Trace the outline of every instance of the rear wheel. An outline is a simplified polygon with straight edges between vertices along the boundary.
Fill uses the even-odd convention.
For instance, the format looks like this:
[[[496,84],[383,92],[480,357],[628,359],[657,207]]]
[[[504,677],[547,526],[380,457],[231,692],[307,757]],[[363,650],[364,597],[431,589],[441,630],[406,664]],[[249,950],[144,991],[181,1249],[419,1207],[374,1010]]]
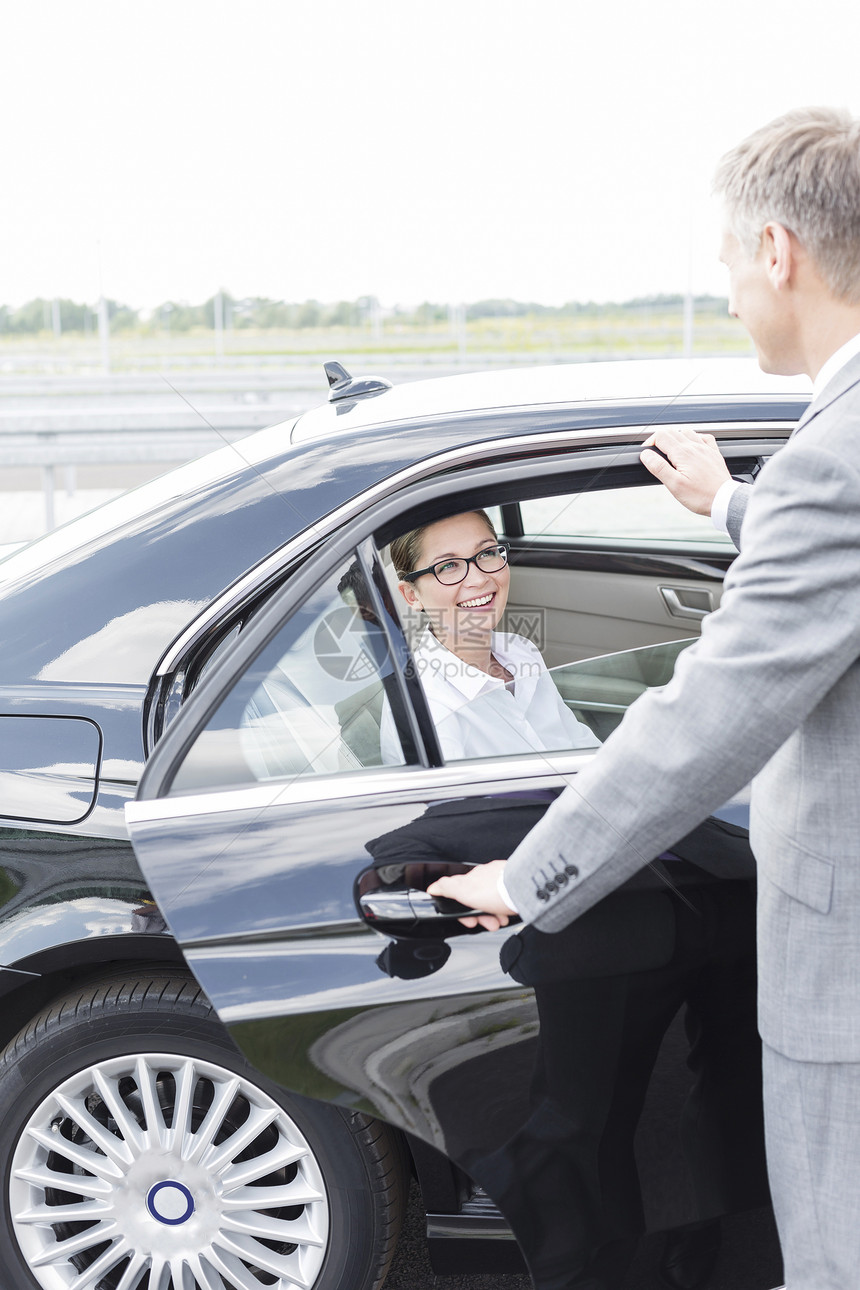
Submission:
[[[3,1162],[3,1232],[0,1241],[0,1284],[54,1290],[312,1290],[371,1290],[382,1283],[396,1242],[405,1191],[403,1161],[398,1142],[386,1127],[360,1114],[286,1094],[255,1071],[236,1050],[198,986],[182,977],[107,982],[66,996],[31,1022],[0,1056],[0,1158]]]

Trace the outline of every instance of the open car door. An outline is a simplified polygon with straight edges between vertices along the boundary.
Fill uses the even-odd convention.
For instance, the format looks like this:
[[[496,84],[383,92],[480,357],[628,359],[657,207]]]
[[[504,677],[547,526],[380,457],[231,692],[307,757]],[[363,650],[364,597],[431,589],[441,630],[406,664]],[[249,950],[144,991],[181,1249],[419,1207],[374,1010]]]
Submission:
[[[514,1187],[503,1186],[499,1152],[530,1157],[547,1109],[539,1091],[548,1038],[560,1032],[555,1021],[539,1045],[541,999],[564,991],[570,1022],[561,1029],[586,1061],[587,1098],[606,1101],[606,1004],[621,983],[663,971],[674,955],[677,910],[691,903],[667,871],[613,895],[580,920],[571,938],[543,937],[563,952],[559,969],[525,933],[468,933],[457,920],[458,909],[428,897],[425,888],[438,874],[509,854],[593,753],[576,749],[443,765],[372,543],[367,542],[322,580],[311,571],[267,607],[185,707],[158,747],[127,815],[134,848],[152,892],[195,975],[245,1057],[275,1085],[329,1106],[365,1112],[444,1152],[497,1201],[531,1261],[547,1236],[531,1222],[525,1172]],[[681,1107],[689,1086],[686,1037],[678,1030],[652,1085],[637,1142],[650,1228],[662,1228],[701,1218],[701,1207],[677,1142]],[[602,738],[644,688],[666,683],[682,644],[675,641],[555,669],[554,679],[567,705]],[[713,824],[704,849],[723,848],[743,865],[748,854],[741,803]],[[761,1204],[760,1148],[746,1130],[736,1205]],[[379,711],[387,703],[401,742],[396,764],[380,757]],[[735,1091],[757,1102],[757,1054],[745,1053],[734,1076]],[[622,1097],[617,1140],[631,1143],[639,1108]],[[345,612],[344,586],[375,587],[372,600]],[[754,1032],[754,986],[747,980],[744,1006]],[[618,1194],[619,1223],[629,1222],[629,1197]],[[565,1196],[564,1183],[552,1183],[556,1211]],[[627,1078],[616,1062],[611,1080]]]

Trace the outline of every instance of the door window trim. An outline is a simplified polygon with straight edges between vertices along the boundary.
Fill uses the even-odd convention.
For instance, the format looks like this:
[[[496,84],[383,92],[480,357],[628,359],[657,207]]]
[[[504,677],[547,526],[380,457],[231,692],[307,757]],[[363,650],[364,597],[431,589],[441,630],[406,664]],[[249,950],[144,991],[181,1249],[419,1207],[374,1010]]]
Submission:
[[[403,748],[408,764],[418,763],[427,767],[437,767],[444,764],[437,732],[423,688],[420,682],[404,628],[397,611],[383,567],[381,557],[373,537],[369,536],[357,546],[357,556],[376,616],[384,632],[398,692],[402,701],[403,711],[415,749]],[[402,746],[402,733],[398,731]],[[410,752],[415,754],[410,762]]]
[[[373,767],[344,774],[296,777],[289,781],[214,789],[186,795],[140,798],[127,804],[126,811],[130,823],[254,810],[280,806],[303,805],[380,796],[393,805],[400,800],[413,801],[417,794],[450,790],[458,796],[484,796],[491,786],[497,793],[500,781],[513,780],[532,790],[557,786],[582,770],[600,750],[590,749],[565,749],[451,762],[438,766]]]

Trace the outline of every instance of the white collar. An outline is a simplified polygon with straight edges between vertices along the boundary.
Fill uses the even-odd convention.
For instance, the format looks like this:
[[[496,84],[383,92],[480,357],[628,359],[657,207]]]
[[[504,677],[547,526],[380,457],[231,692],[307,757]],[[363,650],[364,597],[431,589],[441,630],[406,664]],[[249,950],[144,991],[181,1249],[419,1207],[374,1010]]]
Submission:
[[[503,687],[506,683],[500,678],[493,677],[461,659],[438,639],[428,627],[423,634],[415,651],[416,655],[421,654],[429,662],[431,670],[450,683],[468,699],[473,699],[487,687]],[[504,647],[505,635],[493,632],[491,636],[491,650],[494,658],[515,675],[516,667]]]
[[[813,384],[813,401],[821,395],[828,384],[838,373],[855,355],[860,354],[860,332],[830,355],[818,373]]]

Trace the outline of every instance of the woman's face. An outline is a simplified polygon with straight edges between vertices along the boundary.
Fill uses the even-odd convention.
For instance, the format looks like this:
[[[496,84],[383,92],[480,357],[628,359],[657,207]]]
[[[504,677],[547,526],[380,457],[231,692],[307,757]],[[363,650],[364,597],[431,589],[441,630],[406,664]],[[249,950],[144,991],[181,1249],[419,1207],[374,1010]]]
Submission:
[[[472,562],[464,580],[456,585],[444,585],[431,573],[424,574],[414,582],[401,582],[398,587],[409,604],[425,611],[436,636],[451,649],[459,646],[481,648],[489,645],[489,635],[499,622],[507,602],[510,578],[508,565],[494,573],[483,572]],[[464,513],[429,525],[423,535],[417,568],[423,569],[452,557],[469,558],[483,548],[495,545],[498,540],[478,514]]]

